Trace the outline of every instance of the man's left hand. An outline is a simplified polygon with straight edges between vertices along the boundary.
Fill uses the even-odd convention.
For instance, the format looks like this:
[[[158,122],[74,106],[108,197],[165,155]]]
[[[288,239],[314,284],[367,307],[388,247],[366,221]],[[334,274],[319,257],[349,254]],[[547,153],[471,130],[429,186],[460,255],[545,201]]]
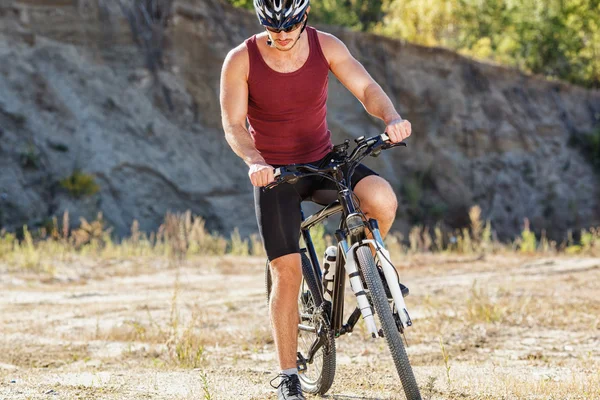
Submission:
[[[411,123],[407,120],[402,119],[398,119],[391,122],[387,125],[386,132],[389,137],[392,143],[397,143],[402,141],[407,138],[411,135]]]

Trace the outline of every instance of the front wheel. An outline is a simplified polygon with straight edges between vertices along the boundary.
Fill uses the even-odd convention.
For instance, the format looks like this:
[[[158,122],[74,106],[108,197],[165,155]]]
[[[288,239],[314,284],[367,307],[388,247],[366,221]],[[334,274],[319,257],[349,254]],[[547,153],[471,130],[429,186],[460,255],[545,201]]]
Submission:
[[[302,252],[302,267],[303,275],[298,300],[299,317],[298,344],[297,353],[307,359],[312,348],[319,340],[321,344],[311,360],[306,360],[306,370],[300,373],[299,377],[304,392],[312,394],[325,394],[333,384],[336,366],[335,337],[328,322],[322,311],[322,298],[318,288],[318,284],[313,272],[311,263],[306,255]],[[269,264],[267,261],[266,270],[266,278],[267,300],[269,300],[272,286]]]
[[[421,396],[401,337],[396,323],[382,282],[369,246],[359,246],[356,251],[357,260],[359,264],[365,280],[367,288],[369,289],[371,302],[374,307],[393,359],[405,393],[408,400],[421,400]]]

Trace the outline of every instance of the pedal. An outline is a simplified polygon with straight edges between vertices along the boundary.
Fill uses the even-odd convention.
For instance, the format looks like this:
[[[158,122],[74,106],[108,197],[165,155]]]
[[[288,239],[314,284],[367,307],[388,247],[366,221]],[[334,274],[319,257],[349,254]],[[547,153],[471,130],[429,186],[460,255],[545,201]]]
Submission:
[[[297,352],[297,368],[299,373],[304,373],[307,369],[307,361],[304,357],[300,352]]]

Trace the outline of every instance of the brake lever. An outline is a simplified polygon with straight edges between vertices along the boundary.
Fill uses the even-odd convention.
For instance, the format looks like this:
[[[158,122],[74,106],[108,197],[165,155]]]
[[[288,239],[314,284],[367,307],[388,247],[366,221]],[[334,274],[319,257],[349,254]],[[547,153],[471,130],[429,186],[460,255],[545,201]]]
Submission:
[[[391,148],[400,146],[405,147],[408,145],[404,142],[392,143],[389,142],[390,138],[388,134],[384,132],[379,137],[379,139],[384,143],[380,145],[378,149],[372,152],[371,152],[370,156],[373,157],[378,157],[380,154],[382,150],[386,150]],[[373,146],[378,146],[379,144],[378,143]]]
[[[408,145],[404,142],[392,143],[388,143],[390,142],[390,138],[388,134],[385,132],[380,135],[381,140],[385,142],[389,145],[389,147],[385,147],[386,149],[389,148],[393,147],[402,146],[406,147]]]
[[[265,186],[265,189],[271,189],[276,186],[283,183],[296,183],[299,178],[295,172],[288,171],[283,168],[276,168],[274,174],[274,181]]]
[[[395,147],[399,147],[399,146],[403,147],[407,147],[407,144],[404,142],[400,142],[396,143],[387,143],[382,146],[383,149],[387,149]]]

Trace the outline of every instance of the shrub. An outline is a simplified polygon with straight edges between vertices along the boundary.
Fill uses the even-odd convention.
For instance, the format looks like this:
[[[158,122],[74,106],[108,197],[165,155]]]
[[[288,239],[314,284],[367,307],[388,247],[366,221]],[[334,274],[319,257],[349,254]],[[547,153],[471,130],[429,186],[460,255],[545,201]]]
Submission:
[[[231,239],[229,245],[229,253],[233,255],[246,256],[250,254],[248,239],[242,239],[238,228],[235,228],[233,233],[231,235]]]
[[[529,228],[529,220],[525,218],[524,227],[521,236],[520,251],[524,253],[535,253],[537,246],[537,241],[535,235]]]
[[[99,185],[95,181],[95,179],[92,175],[86,174],[76,169],[72,174],[72,175],[64,179],[59,182],[60,186],[68,191],[72,196],[76,198],[80,198],[86,196],[91,196],[97,193],[100,189]]]

